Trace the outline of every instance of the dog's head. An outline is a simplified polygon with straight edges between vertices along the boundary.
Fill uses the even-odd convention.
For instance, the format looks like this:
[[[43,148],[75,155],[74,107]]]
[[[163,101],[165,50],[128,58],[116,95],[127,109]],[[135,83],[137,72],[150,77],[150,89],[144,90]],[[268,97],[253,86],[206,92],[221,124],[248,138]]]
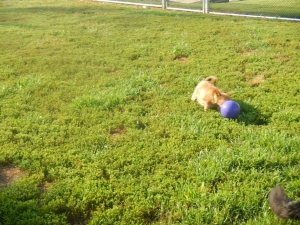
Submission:
[[[230,100],[230,96],[226,93],[221,92],[217,91],[214,94],[214,103],[219,105],[220,106],[226,101]]]

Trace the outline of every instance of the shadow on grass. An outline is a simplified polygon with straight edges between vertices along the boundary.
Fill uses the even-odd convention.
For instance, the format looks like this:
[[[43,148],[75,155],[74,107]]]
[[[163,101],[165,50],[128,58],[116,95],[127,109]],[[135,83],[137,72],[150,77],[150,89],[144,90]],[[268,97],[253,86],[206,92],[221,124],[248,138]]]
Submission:
[[[112,8],[111,9],[96,7],[98,8],[94,8],[89,4],[85,5],[81,4],[83,5],[73,6],[50,6],[52,5],[46,6],[48,5],[42,6],[27,7],[13,8],[1,8],[0,6],[0,14],[9,13],[14,13],[15,15],[24,14],[42,14],[46,13],[69,14],[74,14],[78,13],[83,14],[90,14],[106,12],[106,14],[108,10],[114,11],[118,11],[116,9]]]
[[[260,110],[245,102],[241,100],[236,100],[236,101],[240,106],[241,113],[240,114],[237,119],[238,122],[242,122],[246,124],[247,125],[267,125],[268,123],[268,121],[260,111]]]

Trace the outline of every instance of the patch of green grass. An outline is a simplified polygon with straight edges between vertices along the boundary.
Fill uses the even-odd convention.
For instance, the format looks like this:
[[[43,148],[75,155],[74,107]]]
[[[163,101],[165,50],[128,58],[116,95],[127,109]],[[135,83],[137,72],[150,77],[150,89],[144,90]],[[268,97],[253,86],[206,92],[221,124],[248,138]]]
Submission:
[[[27,174],[0,190],[0,224],[11,224],[285,224],[274,216],[270,210],[266,197],[270,188],[282,183],[293,200],[299,196],[299,85],[299,23],[227,17],[221,17],[191,13],[138,8],[83,1],[5,1],[0,2],[0,141],[0,165],[13,164]],[[190,100],[194,88],[199,81],[210,75],[218,76],[217,85],[241,105],[241,113],[237,120],[224,119],[217,110],[204,111],[200,105]]]
[[[266,1],[254,0],[244,0],[240,1],[235,1],[227,3],[210,3],[210,10],[216,12],[236,13],[243,14],[253,15],[272,16],[280,17],[295,18],[300,18],[299,5],[297,0],[283,0],[285,1],[279,0]]]
[[[192,53],[192,49],[186,44],[185,44],[181,43],[183,44],[177,44],[173,46],[172,50],[173,56],[174,54],[173,58],[175,59],[179,59],[186,58]]]
[[[291,18],[300,18],[300,7],[297,0],[283,0],[285,1],[279,0],[266,1],[254,0],[238,0],[236,1],[232,1],[225,3],[216,3],[210,2],[209,7],[209,11],[214,12],[228,13],[241,14],[264,16],[282,17]],[[186,9],[203,10],[202,1],[189,2],[175,1],[168,1],[168,6],[171,7]],[[142,0],[138,1],[128,1],[131,2],[137,2],[148,3],[147,1]],[[161,4],[160,2],[156,4]]]

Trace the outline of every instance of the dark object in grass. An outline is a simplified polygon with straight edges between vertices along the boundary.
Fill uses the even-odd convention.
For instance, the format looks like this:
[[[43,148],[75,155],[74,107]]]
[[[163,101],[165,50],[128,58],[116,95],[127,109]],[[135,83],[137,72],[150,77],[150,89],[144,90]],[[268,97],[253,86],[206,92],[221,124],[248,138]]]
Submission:
[[[271,190],[268,197],[269,203],[274,214],[275,214],[279,217],[285,219],[291,219],[300,220],[300,201],[291,201],[285,193],[284,189],[281,186],[277,186]]]

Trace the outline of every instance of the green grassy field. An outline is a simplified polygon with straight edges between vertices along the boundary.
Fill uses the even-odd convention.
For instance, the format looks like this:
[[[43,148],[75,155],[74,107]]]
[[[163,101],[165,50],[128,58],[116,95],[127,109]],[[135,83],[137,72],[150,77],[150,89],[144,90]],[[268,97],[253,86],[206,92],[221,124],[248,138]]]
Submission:
[[[283,185],[292,199],[299,199],[300,191],[299,151],[300,93],[300,23],[280,21],[211,16],[201,14],[138,8],[82,1],[61,0],[41,1],[1,0],[0,8],[0,173],[9,166],[18,168],[22,172],[16,180],[0,188],[0,225],[33,224],[261,224],[298,224],[292,221],[281,221],[271,213],[267,200],[267,195],[270,189],[278,184]],[[241,105],[241,113],[237,120],[224,119],[217,110],[204,111],[198,104],[190,100],[194,88],[200,80],[212,74],[218,77],[217,85]]]
[[[272,17],[294,18],[300,19],[300,5],[298,0],[264,0],[266,1],[258,0],[236,0],[225,3],[214,3],[210,2],[209,7],[209,11],[213,13],[219,13],[242,14],[259,16]],[[192,1],[168,0],[167,3],[168,7],[187,9],[199,10],[203,10],[202,1]],[[152,4],[159,6],[163,5],[161,0],[119,0],[119,1],[135,3]]]
[[[292,18],[300,18],[300,5],[298,0],[267,0],[263,1],[259,0],[238,0],[240,1],[235,1],[228,3],[210,3],[210,11],[221,12],[237,13],[244,14],[249,14],[267,16],[283,17]]]

